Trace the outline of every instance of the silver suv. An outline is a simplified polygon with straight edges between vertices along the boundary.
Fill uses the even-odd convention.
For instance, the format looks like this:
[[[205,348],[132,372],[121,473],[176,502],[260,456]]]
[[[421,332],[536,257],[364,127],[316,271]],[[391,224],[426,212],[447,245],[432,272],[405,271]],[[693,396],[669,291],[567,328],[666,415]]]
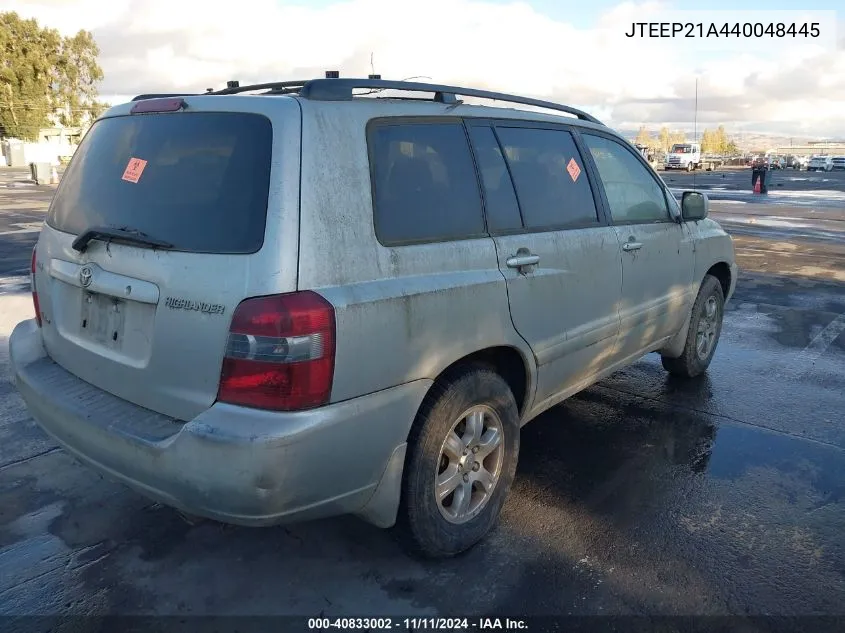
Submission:
[[[731,239],[709,215],[706,195],[685,191],[680,204],[631,144],[583,111],[549,102],[465,88],[371,79],[330,78],[230,88],[200,95],[144,95],[111,109],[92,126],[61,181],[32,257],[32,289],[36,318],[18,324],[10,339],[13,372],[31,414],[69,453],[142,493],[188,514],[254,527],[352,513],[380,527],[393,527],[424,556],[449,556],[470,548],[494,526],[515,475],[521,426],[561,401],[650,352],[659,352],[669,373],[692,378],[707,370],[719,339],[724,307],[738,276]],[[466,104],[459,96],[534,106],[554,113]]]

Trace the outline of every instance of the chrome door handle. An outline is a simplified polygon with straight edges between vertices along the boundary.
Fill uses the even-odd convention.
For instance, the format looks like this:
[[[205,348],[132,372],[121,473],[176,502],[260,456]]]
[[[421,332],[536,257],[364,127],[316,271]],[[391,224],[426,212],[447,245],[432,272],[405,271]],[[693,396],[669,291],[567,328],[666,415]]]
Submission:
[[[540,259],[539,255],[518,255],[509,258],[506,262],[507,266],[511,268],[520,268],[535,265],[539,263]]]
[[[638,250],[642,248],[643,244],[638,242],[629,241],[629,242],[624,243],[622,247],[624,251],[633,251]]]

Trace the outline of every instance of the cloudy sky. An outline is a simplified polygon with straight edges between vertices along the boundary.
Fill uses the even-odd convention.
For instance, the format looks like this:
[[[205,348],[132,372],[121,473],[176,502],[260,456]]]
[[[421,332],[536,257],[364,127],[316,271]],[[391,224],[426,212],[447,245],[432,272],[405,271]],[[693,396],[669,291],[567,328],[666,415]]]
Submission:
[[[732,131],[845,138],[845,13],[834,15],[834,0],[786,3],[780,0],[752,3],[753,12],[736,14],[738,2],[710,0],[705,13],[690,10],[701,3],[684,0],[637,2],[558,0],[227,0],[0,0],[0,10],[13,10],[70,34],[83,27],[93,32],[101,48],[101,64],[106,75],[100,91],[109,101],[122,100],[142,92],[220,88],[231,78],[245,83],[319,76],[329,68],[349,77],[374,71],[386,78],[424,77],[436,82],[465,84],[559,100],[586,109],[618,129],[635,129],[641,124],[692,129],[696,77],[698,81],[698,126],[724,124]],[[625,37],[633,22],[669,22],[714,22],[820,22],[820,37],[777,40]]]

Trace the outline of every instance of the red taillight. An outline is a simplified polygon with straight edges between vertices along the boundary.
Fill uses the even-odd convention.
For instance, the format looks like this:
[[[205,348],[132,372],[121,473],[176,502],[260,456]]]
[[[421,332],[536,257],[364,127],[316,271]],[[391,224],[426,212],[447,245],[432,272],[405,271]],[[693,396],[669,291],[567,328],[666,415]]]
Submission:
[[[247,299],[238,306],[233,316],[222,369],[218,397],[221,402],[264,409],[292,411],[318,407],[328,402],[332,387],[335,353],[335,317],[333,305],[317,293],[307,291],[295,293]]]
[[[36,286],[36,260],[37,246],[32,249],[31,264],[31,273],[30,277],[32,297],[36,320],[39,328],[42,324],[40,308]]]

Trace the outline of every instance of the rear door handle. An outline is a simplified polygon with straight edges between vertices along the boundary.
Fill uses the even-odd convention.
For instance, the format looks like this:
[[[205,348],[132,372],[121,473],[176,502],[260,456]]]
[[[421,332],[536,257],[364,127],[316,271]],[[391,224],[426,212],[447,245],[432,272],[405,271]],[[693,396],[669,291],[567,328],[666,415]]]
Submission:
[[[624,243],[622,247],[624,251],[634,251],[638,250],[642,248],[643,244],[639,242],[630,241],[625,243]]]
[[[509,258],[506,262],[507,266],[511,268],[520,268],[535,265],[539,263],[540,259],[539,255],[518,255]]]

